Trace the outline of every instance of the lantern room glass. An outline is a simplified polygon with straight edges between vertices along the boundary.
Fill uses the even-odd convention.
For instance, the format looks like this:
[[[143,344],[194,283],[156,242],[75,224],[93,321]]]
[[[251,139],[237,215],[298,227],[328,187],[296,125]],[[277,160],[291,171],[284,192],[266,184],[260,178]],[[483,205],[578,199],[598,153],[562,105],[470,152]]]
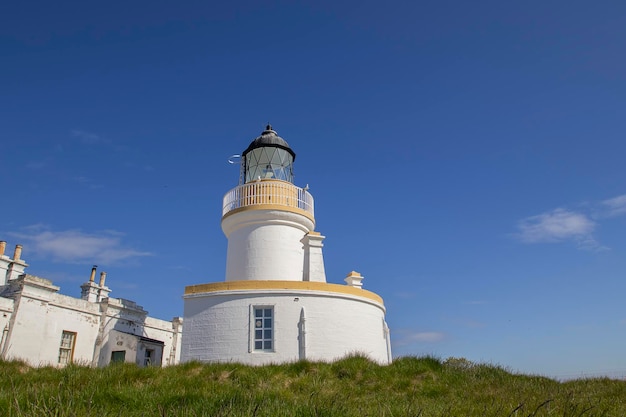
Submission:
[[[293,156],[286,150],[276,147],[270,147],[266,146],[253,149],[244,156],[244,172],[245,183],[261,179],[276,179],[286,181],[293,183]]]

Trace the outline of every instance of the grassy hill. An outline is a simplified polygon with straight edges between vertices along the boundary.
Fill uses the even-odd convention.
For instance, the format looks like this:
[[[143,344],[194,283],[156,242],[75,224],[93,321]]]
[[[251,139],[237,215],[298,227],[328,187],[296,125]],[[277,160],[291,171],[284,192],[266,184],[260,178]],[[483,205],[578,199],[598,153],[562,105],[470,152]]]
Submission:
[[[431,357],[406,357],[398,359],[390,366],[379,366],[362,357],[355,356],[333,363],[300,362],[284,365],[253,367],[236,364],[213,364],[189,363],[167,368],[139,368],[133,365],[121,364],[98,369],[73,365],[61,370],[50,367],[32,368],[20,362],[0,362],[0,416],[356,416],[421,416],[509,416],[513,417],[554,416],[561,417],[626,416],[626,382],[607,379],[590,379],[562,382],[539,376],[516,375],[496,366],[474,364],[462,359],[439,360]]]

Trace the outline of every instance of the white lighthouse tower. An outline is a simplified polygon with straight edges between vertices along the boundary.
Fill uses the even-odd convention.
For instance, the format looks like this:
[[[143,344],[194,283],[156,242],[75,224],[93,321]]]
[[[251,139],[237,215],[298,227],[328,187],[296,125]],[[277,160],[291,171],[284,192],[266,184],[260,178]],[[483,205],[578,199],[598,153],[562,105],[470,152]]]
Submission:
[[[308,191],[293,185],[293,166],[296,154],[269,124],[259,137],[252,141],[241,157],[241,169],[239,185],[226,193],[223,201],[222,228],[228,240],[226,281],[188,286],[184,296],[184,324],[181,361],[238,362],[257,365],[305,360],[335,360],[350,354],[364,354],[380,364],[391,363],[391,348],[383,301],[378,295],[362,288],[362,275],[353,271],[344,279],[346,285],[326,283],[322,249],[324,236],[315,231],[314,204],[312,195]]]

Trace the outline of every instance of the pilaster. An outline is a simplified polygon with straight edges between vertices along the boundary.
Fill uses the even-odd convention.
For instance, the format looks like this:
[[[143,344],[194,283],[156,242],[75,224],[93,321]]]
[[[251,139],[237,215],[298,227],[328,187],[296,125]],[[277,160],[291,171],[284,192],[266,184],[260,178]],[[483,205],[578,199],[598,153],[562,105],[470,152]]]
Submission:
[[[325,270],[322,250],[325,237],[318,232],[312,231],[306,234],[302,240],[304,247],[304,258],[303,281],[326,282]]]

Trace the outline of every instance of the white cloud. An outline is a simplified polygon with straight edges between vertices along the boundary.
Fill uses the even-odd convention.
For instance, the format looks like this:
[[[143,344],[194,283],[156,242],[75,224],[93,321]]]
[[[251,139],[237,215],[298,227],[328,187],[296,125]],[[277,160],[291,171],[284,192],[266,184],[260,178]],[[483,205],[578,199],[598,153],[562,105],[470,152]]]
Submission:
[[[487,325],[484,323],[479,321],[468,319],[463,322],[464,323],[462,324],[468,328],[476,329],[474,328],[485,328]]]
[[[608,250],[609,248],[600,244],[593,235],[599,223],[611,218],[626,215],[626,193],[615,197],[596,202],[585,203],[578,206],[577,210],[558,208],[538,215],[525,218],[519,221],[517,227],[519,232],[512,235],[524,243],[557,242],[571,241],[575,243],[579,249],[598,251]]]
[[[83,143],[89,145],[104,144],[108,144],[111,142],[100,135],[95,133],[82,130],[78,129],[72,129],[70,133],[74,137],[79,139]]]
[[[77,129],[73,129],[71,132],[72,136],[77,138],[81,140],[81,142],[88,144],[95,144],[99,142],[100,142],[100,136],[94,133],[88,132],[81,130]]]
[[[85,262],[110,265],[140,257],[153,255],[152,254],[127,247],[121,243],[121,235],[117,232],[112,233],[108,231],[96,233],[85,233],[79,230],[52,231],[41,225],[34,225],[27,228],[22,233],[14,232],[9,234],[22,240],[24,246],[37,255],[50,258],[55,261],[59,262],[80,263]]]
[[[598,242],[593,238],[592,234],[597,224],[590,217],[583,213],[557,208],[558,209],[538,215],[525,218],[518,222],[519,233],[516,235],[522,242],[529,243],[573,241],[577,243],[578,247],[582,249],[597,249],[601,248]]]
[[[606,210],[606,217],[614,217],[622,215],[626,215],[626,194],[609,199],[605,200],[601,202],[601,206]]]
[[[404,346],[416,343],[435,343],[443,341],[445,338],[445,334],[441,332],[418,332],[407,330],[399,330],[391,334],[396,337],[394,337],[394,346]]]
[[[92,179],[88,177],[84,176],[75,176],[77,177],[73,177],[73,180],[78,183],[91,189],[100,189],[105,187],[101,184],[97,184],[93,183]]]

